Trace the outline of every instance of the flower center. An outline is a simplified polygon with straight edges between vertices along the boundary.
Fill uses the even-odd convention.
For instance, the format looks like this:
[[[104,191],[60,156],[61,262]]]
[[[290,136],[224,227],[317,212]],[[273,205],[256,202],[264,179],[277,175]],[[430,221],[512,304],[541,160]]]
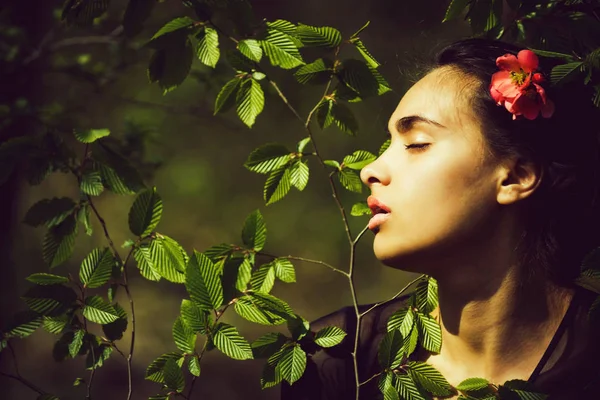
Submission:
[[[521,69],[519,72],[513,71],[510,72],[512,83],[518,86],[522,86],[526,80],[528,74]]]

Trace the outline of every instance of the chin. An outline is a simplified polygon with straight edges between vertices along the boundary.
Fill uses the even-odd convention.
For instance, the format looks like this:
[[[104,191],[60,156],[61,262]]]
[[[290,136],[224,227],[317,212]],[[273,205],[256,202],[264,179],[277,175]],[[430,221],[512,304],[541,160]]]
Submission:
[[[413,246],[403,246],[397,243],[393,244],[385,243],[375,240],[373,248],[376,258],[386,266],[401,270],[408,272],[419,273],[431,275],[432,265],[434,269],[436,263],[427,262],[430,255],[426,248],[421,248]]]

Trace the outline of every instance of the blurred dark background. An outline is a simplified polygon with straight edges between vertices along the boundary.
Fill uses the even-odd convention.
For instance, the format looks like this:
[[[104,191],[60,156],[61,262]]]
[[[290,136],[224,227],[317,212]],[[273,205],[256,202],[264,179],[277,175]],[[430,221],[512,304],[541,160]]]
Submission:
[[[277,204],[265,207],[261,195],[265,177],[246,170],[242,164],[253,149],[272,140],[292,146],[305,135],[302,127],[271,89],[266,89],[266,107],[251,131],[238,120],[234,112],[212,116],[214,100],[221,86],[234,74],[225,65],[210,70],[195,59],[192,73],[178,89],[164,96],[158,85],[149,84],[146,72],[150,52],[140,45],[171,18],[191,13],[176,0],[160,1],[142,31],[126,50],[105,39],[120,24],[126,0],[112,0],[109,12],[90,28],[60,29],[61,0],[4,0],[0,12],[4,56],[19,46],[20,67],[3,77],[0,88],[2,104],[20,104],[23,108],[36,107],[64,128],[111,128],[111,135],[131,146],[130,159],[142,169],[147,185],[156,185],[164,203],[163,218],[157,230],[178,240],[189,253],[220,243],[240,243],[241,226],[247,214],[260,207],[268,226],[267,252],[278,255],[293,255],[322,260],[347,270],[349,249],[339,213],[331,197],[325,173],[315,160],[310,160],[311,176],[305,192],[294,190]],[[449,1],[353,0],[250,1],[258,17],[337,27],[346,38],[370,19],[371,25],[360,37],[382,65],[380,70],[395,91],[351,106],[359,120],[360,132],[354,139],[333,128],[315,134],[321,151],[329,159],[340,159],[358,148],[376,153],[383,141],[388,117],[409,85],[418,65],[429,58],[444,44],[469,34],[468,27],[460,22],[441,23]],[[79,195],[74,177],[55,172],[39,186],[28,186],[19,170],[0,189],[0,261],[1,319],[26,307],[19,297],[30,285],[24,277],[47,270],[40,253],[44,228],[35,229],[20,223],[29,206],[43,198]],[[145,399],[158,392],[159,385],[143,380],[145,368],[158,355],[176,349],[170,332],[186,290],[182,285],[148,282],[132,267],[132,293],[135,300],[138,331],[134,361],[134,399]],[[58,363],[52,359],[52,346],[57,337],[40,330],[27,339],[13,341],[22,375],[64,400],[85,398],[85,387],[72,387],[75,378],[88,376],[82,357]],[[295,311],[310,320],[352,303],[346,279],[319,265],[296,262],[297,284],[277,283],[272,293],[288,301]],[[259,381],[264,360],[236,362],[215,351],[206,354],[193,399],[279,399],[279,388],[261,391]],[[408,274],[384,267],[372,256],[372,235],[368,232],[357,248],[357,278],[360,303],[367,303],[387,299],[412,278]],[[95,201],[118,247],[128,238],[127,212],[134,198],[106,192]],[[124,360],[116,354],[96,373],[93,398],[126,398],[127,378]],[[322,95],[322,87],[299,85],[288,71],[269,69],[270,75],[304,117]],[[56,272],[77,274],[80,261],[93,248],[107,245],[99,225],[95,220],[93,236],[79,235],[74,256]],[[0,399],[35,399],[37,394],[19,383],[0,376]],[[249,341],[273,329],[253,324],[230,313],[223,320],[235,324]],[[341,191],[346,208],[368,196],[366,189],[362,195]],[[0,371],[11,371],[13,364],[5,350],[0,355]],[[367,223],[366,217],[350,218],[354,235]],[[28,128],[26,120],[12,125],[10,136]],[[128,334],[119,347],[128,348]],[[66,38],[88,38],[69,43]]]

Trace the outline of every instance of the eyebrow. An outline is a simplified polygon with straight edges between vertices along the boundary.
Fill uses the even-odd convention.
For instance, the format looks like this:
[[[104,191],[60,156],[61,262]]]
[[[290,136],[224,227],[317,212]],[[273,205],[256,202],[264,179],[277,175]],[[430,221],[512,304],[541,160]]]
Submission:
[[[396,122],[395,126],[397,131],[401,134],[403,134],[411,130],[417,124],[423,123],[431,125],[442,128],[445,128],[445,126],[436,121],[430,119],[422,116],[416,115],[409,116],[403,117]]]

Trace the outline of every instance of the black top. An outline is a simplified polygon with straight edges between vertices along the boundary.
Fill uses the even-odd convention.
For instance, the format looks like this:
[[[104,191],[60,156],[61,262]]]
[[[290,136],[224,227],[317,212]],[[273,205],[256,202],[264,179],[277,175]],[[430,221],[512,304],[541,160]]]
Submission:
[[[600,336],[596,327],[591,325],[587,316],[589,308],[597,295],[579,287],[561,324],[543,357],[529,380],[537,391],[550,395],[548,400],[600,399]],[[284,382],[282,385],[281,400],[350,400],[355,398],[355,382],[352,355],[356,325],[355,311],[353,307],[345,307],[311,323],[311,329],[314,333],[327,326],[338,326],[348,333],[345,339],[337,346],[326,349],[321,349],[309,355],[305,372],[301,379],[291,386]],[[394,312],[405,307],[409,294],[377,308],[364,316],[361,325],[357,358],[360,381],[365,381],[380,371],[377,354],[380,341],[386,333],[387,321]],[[383,399],[377,385],[378,379],[374,379],[360,388],[360,399],[365,400]],[[359,306],[360,311],[366,311],[371,305]],[[422,354],[412,354],[422,361]],[[315,350],[305,349],[309,353]]]

